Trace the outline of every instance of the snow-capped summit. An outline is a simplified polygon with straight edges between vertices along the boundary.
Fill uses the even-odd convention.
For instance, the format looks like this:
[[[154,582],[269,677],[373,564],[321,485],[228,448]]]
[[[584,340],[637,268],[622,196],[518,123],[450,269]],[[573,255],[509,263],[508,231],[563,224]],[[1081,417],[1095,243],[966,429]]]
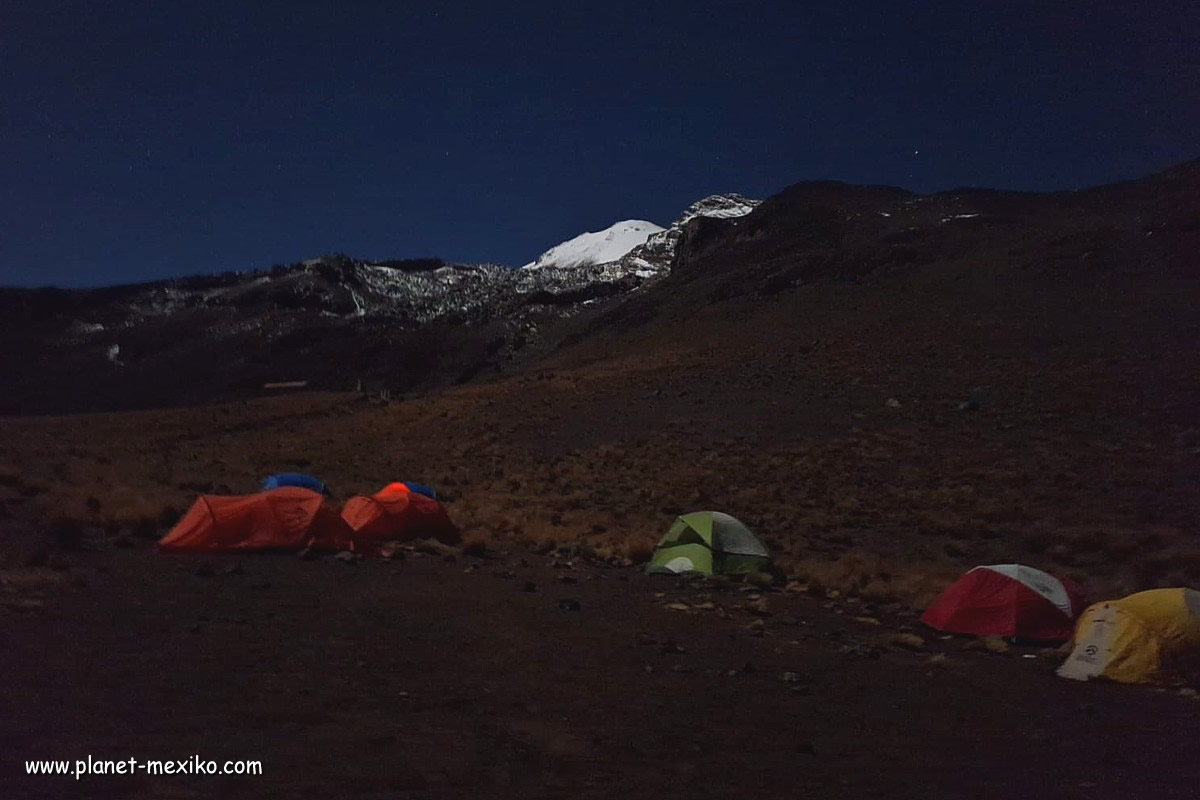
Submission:
[[[562,243],[546,251],[535,261],[525,265],[521,269],[534,269],[548,267],[568,268],[589,266],[614,262],[645,242],[651,235],[666,230],[660,226],[646,220],[627,220],[616,223],[603,231],[585,233]]]

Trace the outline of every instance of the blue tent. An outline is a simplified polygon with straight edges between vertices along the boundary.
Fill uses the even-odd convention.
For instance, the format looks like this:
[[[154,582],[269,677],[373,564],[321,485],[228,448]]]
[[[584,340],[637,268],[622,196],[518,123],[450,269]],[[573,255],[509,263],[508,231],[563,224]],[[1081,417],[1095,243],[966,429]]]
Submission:
[[[265,491],[287,486],[306,488],[319,493],[327,494],[328,490],[324,483],[315,477],[310,475],[299,473],[278,473],[267,477],[263,482],[260,490]]]
[[[431,487],[415,482],[403,481],[404,485],[411,491],[436,500],[437,496],[436,491]]]

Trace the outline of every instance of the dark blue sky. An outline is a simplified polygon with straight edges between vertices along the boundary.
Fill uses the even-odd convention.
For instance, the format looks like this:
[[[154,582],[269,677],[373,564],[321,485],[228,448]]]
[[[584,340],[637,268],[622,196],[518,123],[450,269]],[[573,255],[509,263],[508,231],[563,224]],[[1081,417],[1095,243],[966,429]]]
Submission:
[[[726,1],[645,2],[199,2],[8,0],[0,13],[0,284],[81,286],[267,266],[336,251],[369,258],[437,256],[456,261],[522,264],[563,239],[631,217],[667,224],[689,203],[711,192],[736,191],[761,198],[799,180],[822,178],[900,185],[923,191],[971,185],[1026,189],[1073,188],[1138,176],[1200,155],[1200,4],[1193,2],[876,2],[844,0],[835,3]]]

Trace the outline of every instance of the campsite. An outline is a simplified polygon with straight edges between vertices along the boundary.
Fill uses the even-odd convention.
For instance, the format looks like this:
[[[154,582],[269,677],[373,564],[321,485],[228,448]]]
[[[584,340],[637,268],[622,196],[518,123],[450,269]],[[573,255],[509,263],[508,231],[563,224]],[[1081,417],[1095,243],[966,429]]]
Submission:
[[[950,4],[934,12],[906,3],[437,3],[12,3],[1,26],[4,174],[0,187],[0,800],[777,800],[1198,800],[1200,793],[1200,166],[1196,5]]]

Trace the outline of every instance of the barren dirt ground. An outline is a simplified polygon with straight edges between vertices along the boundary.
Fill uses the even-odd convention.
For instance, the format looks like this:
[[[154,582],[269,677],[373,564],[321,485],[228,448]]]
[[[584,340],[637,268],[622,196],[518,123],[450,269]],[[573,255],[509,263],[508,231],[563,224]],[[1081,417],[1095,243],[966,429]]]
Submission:
[[[1067,682],[1050,674],[1053,661],[1018,647],[1003,655],[968,648],[966,640],[931,638],[916,652],[893,644],[895,633],[915,623],[911,613],[865,614],[862,603],[784,591],[756,595],[735,585],[696,585],[565,556],[514,553],[452,560],[409,552],[403,561],[304,561],[291,556],[168,558],[139,547],[77,556],[40,607],[4,613],[0,796],[14,798],[389,797],[728,797],[737,795],[928,798],[1193,798],[1200,769],[1192,755],[1200,724],[1196,700],[1154,690]],[[146,776],[24,777],[24,759],[181,759],[261,759],[262,777]]]

